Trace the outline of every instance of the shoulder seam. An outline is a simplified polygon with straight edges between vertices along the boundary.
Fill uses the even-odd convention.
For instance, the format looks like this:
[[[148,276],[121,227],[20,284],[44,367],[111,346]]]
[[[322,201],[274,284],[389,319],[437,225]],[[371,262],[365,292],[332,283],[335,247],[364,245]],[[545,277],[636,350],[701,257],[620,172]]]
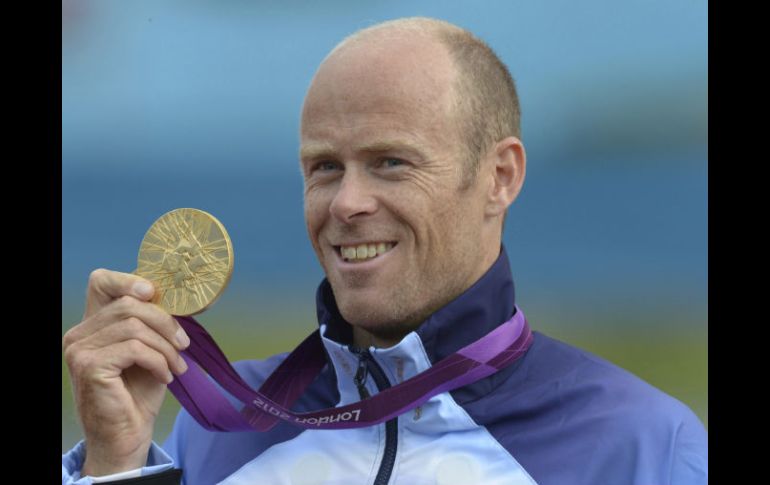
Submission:
[[[678,450],[678,442],[681,430],[684,425],[684,421],[680,421],[680,422],[676,429],[674,436],[671,461],[669,465],[668,476],[668,483],[671,484],[673,478],[674,468],[676,461],[676,457]]]

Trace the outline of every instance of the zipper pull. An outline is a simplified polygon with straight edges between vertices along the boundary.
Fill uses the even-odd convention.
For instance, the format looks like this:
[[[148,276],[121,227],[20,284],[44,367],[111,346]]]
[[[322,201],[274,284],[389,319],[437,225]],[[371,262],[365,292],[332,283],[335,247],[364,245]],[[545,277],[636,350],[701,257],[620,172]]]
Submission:
[[[359,356],[358,367],[356,373],[354,377],[354,382],[358,390],[361,399],[365,399],[371,396],[365,386],[368,374],[368,368],[366,360],[366,351],[362,352],[356,352]]]

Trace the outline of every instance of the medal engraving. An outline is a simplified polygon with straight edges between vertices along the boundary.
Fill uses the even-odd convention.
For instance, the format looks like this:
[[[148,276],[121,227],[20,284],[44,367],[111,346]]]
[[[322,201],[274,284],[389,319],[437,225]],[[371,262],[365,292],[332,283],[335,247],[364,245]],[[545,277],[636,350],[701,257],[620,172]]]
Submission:
[[[195,315],[205,310],[220,296],[230,280],[234,263],[232,243],[224,227],[215,217],[201,210],[189,208],[182,208],[168,212],[155,221],[145,235],[140,247],[136,274],[152,281],[156,289],[155,302],[170,314],[180,316]]]

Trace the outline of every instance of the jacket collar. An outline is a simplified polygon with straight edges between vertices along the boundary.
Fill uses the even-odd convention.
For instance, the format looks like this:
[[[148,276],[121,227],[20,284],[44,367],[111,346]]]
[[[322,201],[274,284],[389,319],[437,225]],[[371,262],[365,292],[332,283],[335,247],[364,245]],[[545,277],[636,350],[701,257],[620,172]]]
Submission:
[[[510,318],[514,311],[514,289],[506,252],[502,246],[497,260],[479,280],[454,300],[427,318],[416,330],[409,333],[394,346],[384,349],[370,349],[370,354],[383,372],[391,385],[395,385],[428,369],[435,363],[481,337]],[[352,326],[340,315],[328,281],[324,280],[317,291],[317,308],[322,340],[331,369],[334,374],[340,399],[337,405],[344,405],[359,401],[360,397],[354,379],[358,363],[358,356],[350,351],[349,346],[352,342]],[[457,407],[486,395],[503,382],[518,365],[514,364],[490,376],[452,391],[435,396],[423,405],[411,411],[413,417],[403,422],[414,431],[427,432],[441,432],[469,429],[476,425]],[[365,383],[370,395],[376,394],[378,390],[370,375]]]
[[[435,363],[488,333],[513,315],[515,298],[513,281],[505,248],[501,245],[500,253],[497,260],[479,280],[455,299],[428,317],[414,332],[420,339],[431,364]],[[325,325],[324,337],[343,345],[352,344],[352,327],[340,314],[329,282],[324,278],[317,291],[316,296],[317,314],[319,325]]]

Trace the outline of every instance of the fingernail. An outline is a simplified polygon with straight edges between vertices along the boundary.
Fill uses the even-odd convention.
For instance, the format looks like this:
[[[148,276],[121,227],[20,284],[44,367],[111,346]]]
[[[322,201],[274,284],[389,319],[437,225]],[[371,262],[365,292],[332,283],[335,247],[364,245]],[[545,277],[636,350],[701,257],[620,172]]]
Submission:
[[[181,370],[177,373],[179,374],[183,374],[188,370],[188,366],[186,362],[183,357],[179,356],[179,362],[178,366]]]
[[[144,298],[149,298],[154,293],[154,289],[151,284],[144,281],[137,281],[133,286],[133,290],[139,297]]]
[[[166,377],[166,384],[168,384],[172,383],[174,378],[172,373],[169,370],[168,373]]]
[[[183,329],[181,327],[176,331],[175,339],[180,348],[184,349],[188,347],[190,343],[190,339]]]

